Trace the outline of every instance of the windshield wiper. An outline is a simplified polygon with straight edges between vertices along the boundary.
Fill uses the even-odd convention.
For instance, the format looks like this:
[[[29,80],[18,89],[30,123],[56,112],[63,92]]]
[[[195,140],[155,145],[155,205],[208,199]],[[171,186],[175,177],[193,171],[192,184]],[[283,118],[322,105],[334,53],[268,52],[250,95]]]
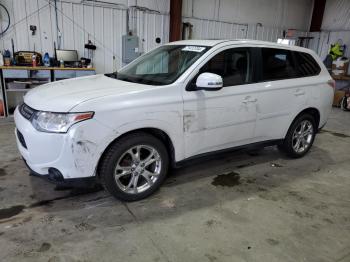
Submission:
[[[117,72],[112,72],[114,73],[109,73],[105,74],[105,76],[110,77],[116,79],[117,79]]]

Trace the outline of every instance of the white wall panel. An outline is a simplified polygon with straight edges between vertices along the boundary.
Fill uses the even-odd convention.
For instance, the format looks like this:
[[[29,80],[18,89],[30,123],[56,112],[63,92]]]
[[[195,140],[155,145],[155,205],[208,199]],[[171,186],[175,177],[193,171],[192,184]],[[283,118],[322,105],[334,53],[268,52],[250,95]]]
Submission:
[[[16,31],[11,28],[9,28],[9,29],[3,37],[1,37],[0,42],[0,46],[1,50],[5,48],[6,46],[6,49],[11,49],[11,38],[13,38],[15,42],[16,41],[16,37],[15,32]],[[11,23],[15,22],[14,21],[13,8],[13,4],[12,0],[2,0],[1,3],[6,6],[10,15]],[[8,22],[8,18],[6,13],[4,12],[6,11],[2,11],[0,14],[0,24],[2,29],[1,31],[5,30],[6,25],[7,27]]]
[[[193,26],[193,33],[192,38],[195,39],[252,39],[266,41],[277,42],[277,39],[283,37],[283,30],[287,30],[287,28],[269,27],[244,24],[237,24],[226,22],[221,22],[210,20],[199,19],[191,18],[184,18],[184,21],[191,23]],[[296,31],[295,36],[306,36],[307,33],[303,31]]]
[[[73,4],[71,3],[62,3],[62,11],[61,15],[62,19],[62,30],[61,28],[63,40],[63,45],[65,49],[73,50],[75,48],[74,41],[75,41],[74,36],[74,26],[73,19],[75,15],[73,17]]]
[[[193,33],[192,38],[195,39],[242,39],[247,38],[248,25],[236,24],[232,23],[209,20],[189,18],[184,18],[184,21],[193,24]]]
[[[241,24],[253,24],[260,23],[264,26],[268,27],[289,28],[297,29],[303,31],[308,30],[312,8],[313,0],[183,0],[183,7],[182,12],[183,16],[208,20],[215,20],[232,23]]]
[[[58,26],[60,33],[57,33],[56,15],[53,1],[45,0],[1,0],[11,12],[12,27],[0,40],[0,49],[11,49],[11,38],[13,38],[15,43],[15,50],[33,50],[35,44],[36,51],[43,53],[48,52],[52,57],[54,41],[57,48],[65,49],[76,49],[80,57],[87,57],[87,52],[83,46],[90,39],[97,47],[94,56],[94,65],[98,72],[110,72],[114,71],[122,66],[122,35],[126,35],[127,7],[138,5],[139,9],[135,11],[135,20],[132,25],[136,34],[140,36],[140,40],[141,51],[147,51],[157,46],[155,40],[158,36],[162,39],[162,43],[168,42],[169,36],[169,0],[146,0],[142,1],[130,0],[105,0],[108,4],[87,3],[79,4],[75,1],[66,0],[57,2],[57,10]],[[32,24],[37,25],[37,30],[36,35],[32,36],[28,26]],[[61,37],[61,41],[57,41],[57,35]]]
[[[350,1],[348,0],[327,0],[326,3],[323,19],[322,26],[322,30],[335,31],[350,30]]]
[[[29,16],[28,16],[26,20],[28,20],[26,24],[28,32],[29,50],[35,50],[41,52],[42,48],[41,39],[41,29],[39,23],[39,18],[38,13],[35,11],[38,10],[38,2],[34,0],[25,0],[25,15],[29,14],[33,14]],[[29,26],[32,25],[36,25],[37,27],[37,31],[36,29],[35,36],[34,34],[33,36],[31,31],[29,31]]]
[[[29,50],[29,30],[26,15],[27,17],[26,10],[26,2],[22,0],[13,0],[13,10],[14,8],[13,19],[14,23],[17,24],[15,28],[16,41],[15,48],[19,50]],[[10,46],[6,48],[10,49]]]
[[[140,38],[140,51],[145,52],[155,48],[160,45],[169,42],[169,16],[155,13],[148,13],[141,11],[137,11],[135,15],[135,20],[134,25],[137,27],[134,29],[136,33]],[[156,43],[156,38],[161,38],[161,43]]]
[[[38,17],[39,17],[39,21],[41,46],[41,52],[47,52],[52,53],[54,49],[53,46],[53,41],[56,41],[53,37],[51,21],[52,21],[51,16],[51,12],[50,7],[46,1],[44,0],[38,0],[38,7],[40,11]]]

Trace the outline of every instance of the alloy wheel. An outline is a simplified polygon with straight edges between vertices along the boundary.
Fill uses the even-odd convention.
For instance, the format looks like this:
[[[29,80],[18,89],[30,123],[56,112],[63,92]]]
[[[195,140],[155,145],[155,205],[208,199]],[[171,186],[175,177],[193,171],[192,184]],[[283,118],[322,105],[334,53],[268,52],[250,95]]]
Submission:
[[[312,123],[308,120],[304,120],[300,122],[300,123],[296,128],[293,133],[292,140],[292,144],[293,150],[297,153],[302,153],[309,148],[312,142],[314,134],[314,129]]]
[[[147,190],[152,187],[157,180],[160,174],[162,165],[162,160],[158,151],[154,147],[147,145],[136,145],[126,151],[122,155],[118,160],[115,168],[114,177],[117,185],[120,189],[126,193],[132,194],[136,194],[141,193]]]

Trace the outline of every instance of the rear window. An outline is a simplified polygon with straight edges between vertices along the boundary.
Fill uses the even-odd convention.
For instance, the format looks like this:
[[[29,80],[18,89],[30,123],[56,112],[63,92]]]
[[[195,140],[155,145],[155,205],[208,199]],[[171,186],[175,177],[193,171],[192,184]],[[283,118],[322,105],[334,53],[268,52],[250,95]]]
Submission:
[[[321,70],[320,66],[318,64],[315,60],[310,54],[301,52],[293,52],[296,60],[297,66],[298,64],[297,69],[299,77],[315,76],[319,74]]]
[[[292,52],[288,50],[281,49],[267,48],[261,48],[262,56],[262,81],[269,81],[287,79],[298,77],[298,72],[294,63],[294,60],[292,56]]]

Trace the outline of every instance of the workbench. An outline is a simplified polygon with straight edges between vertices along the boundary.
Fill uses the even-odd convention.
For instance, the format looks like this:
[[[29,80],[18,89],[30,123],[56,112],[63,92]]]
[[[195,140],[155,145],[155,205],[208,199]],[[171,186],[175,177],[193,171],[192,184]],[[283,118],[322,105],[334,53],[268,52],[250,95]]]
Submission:
[[[39,67],[17,66],[0,66],[0,80],[1,84],[0,97],[0,118],[12,116],[14,110],[18,104],[22,103],[24,94],[31,89],[39,85],[64,79],[93,75],[95,74],[95,68],[71,68],[67,67],[63,68],[59,67]]]

